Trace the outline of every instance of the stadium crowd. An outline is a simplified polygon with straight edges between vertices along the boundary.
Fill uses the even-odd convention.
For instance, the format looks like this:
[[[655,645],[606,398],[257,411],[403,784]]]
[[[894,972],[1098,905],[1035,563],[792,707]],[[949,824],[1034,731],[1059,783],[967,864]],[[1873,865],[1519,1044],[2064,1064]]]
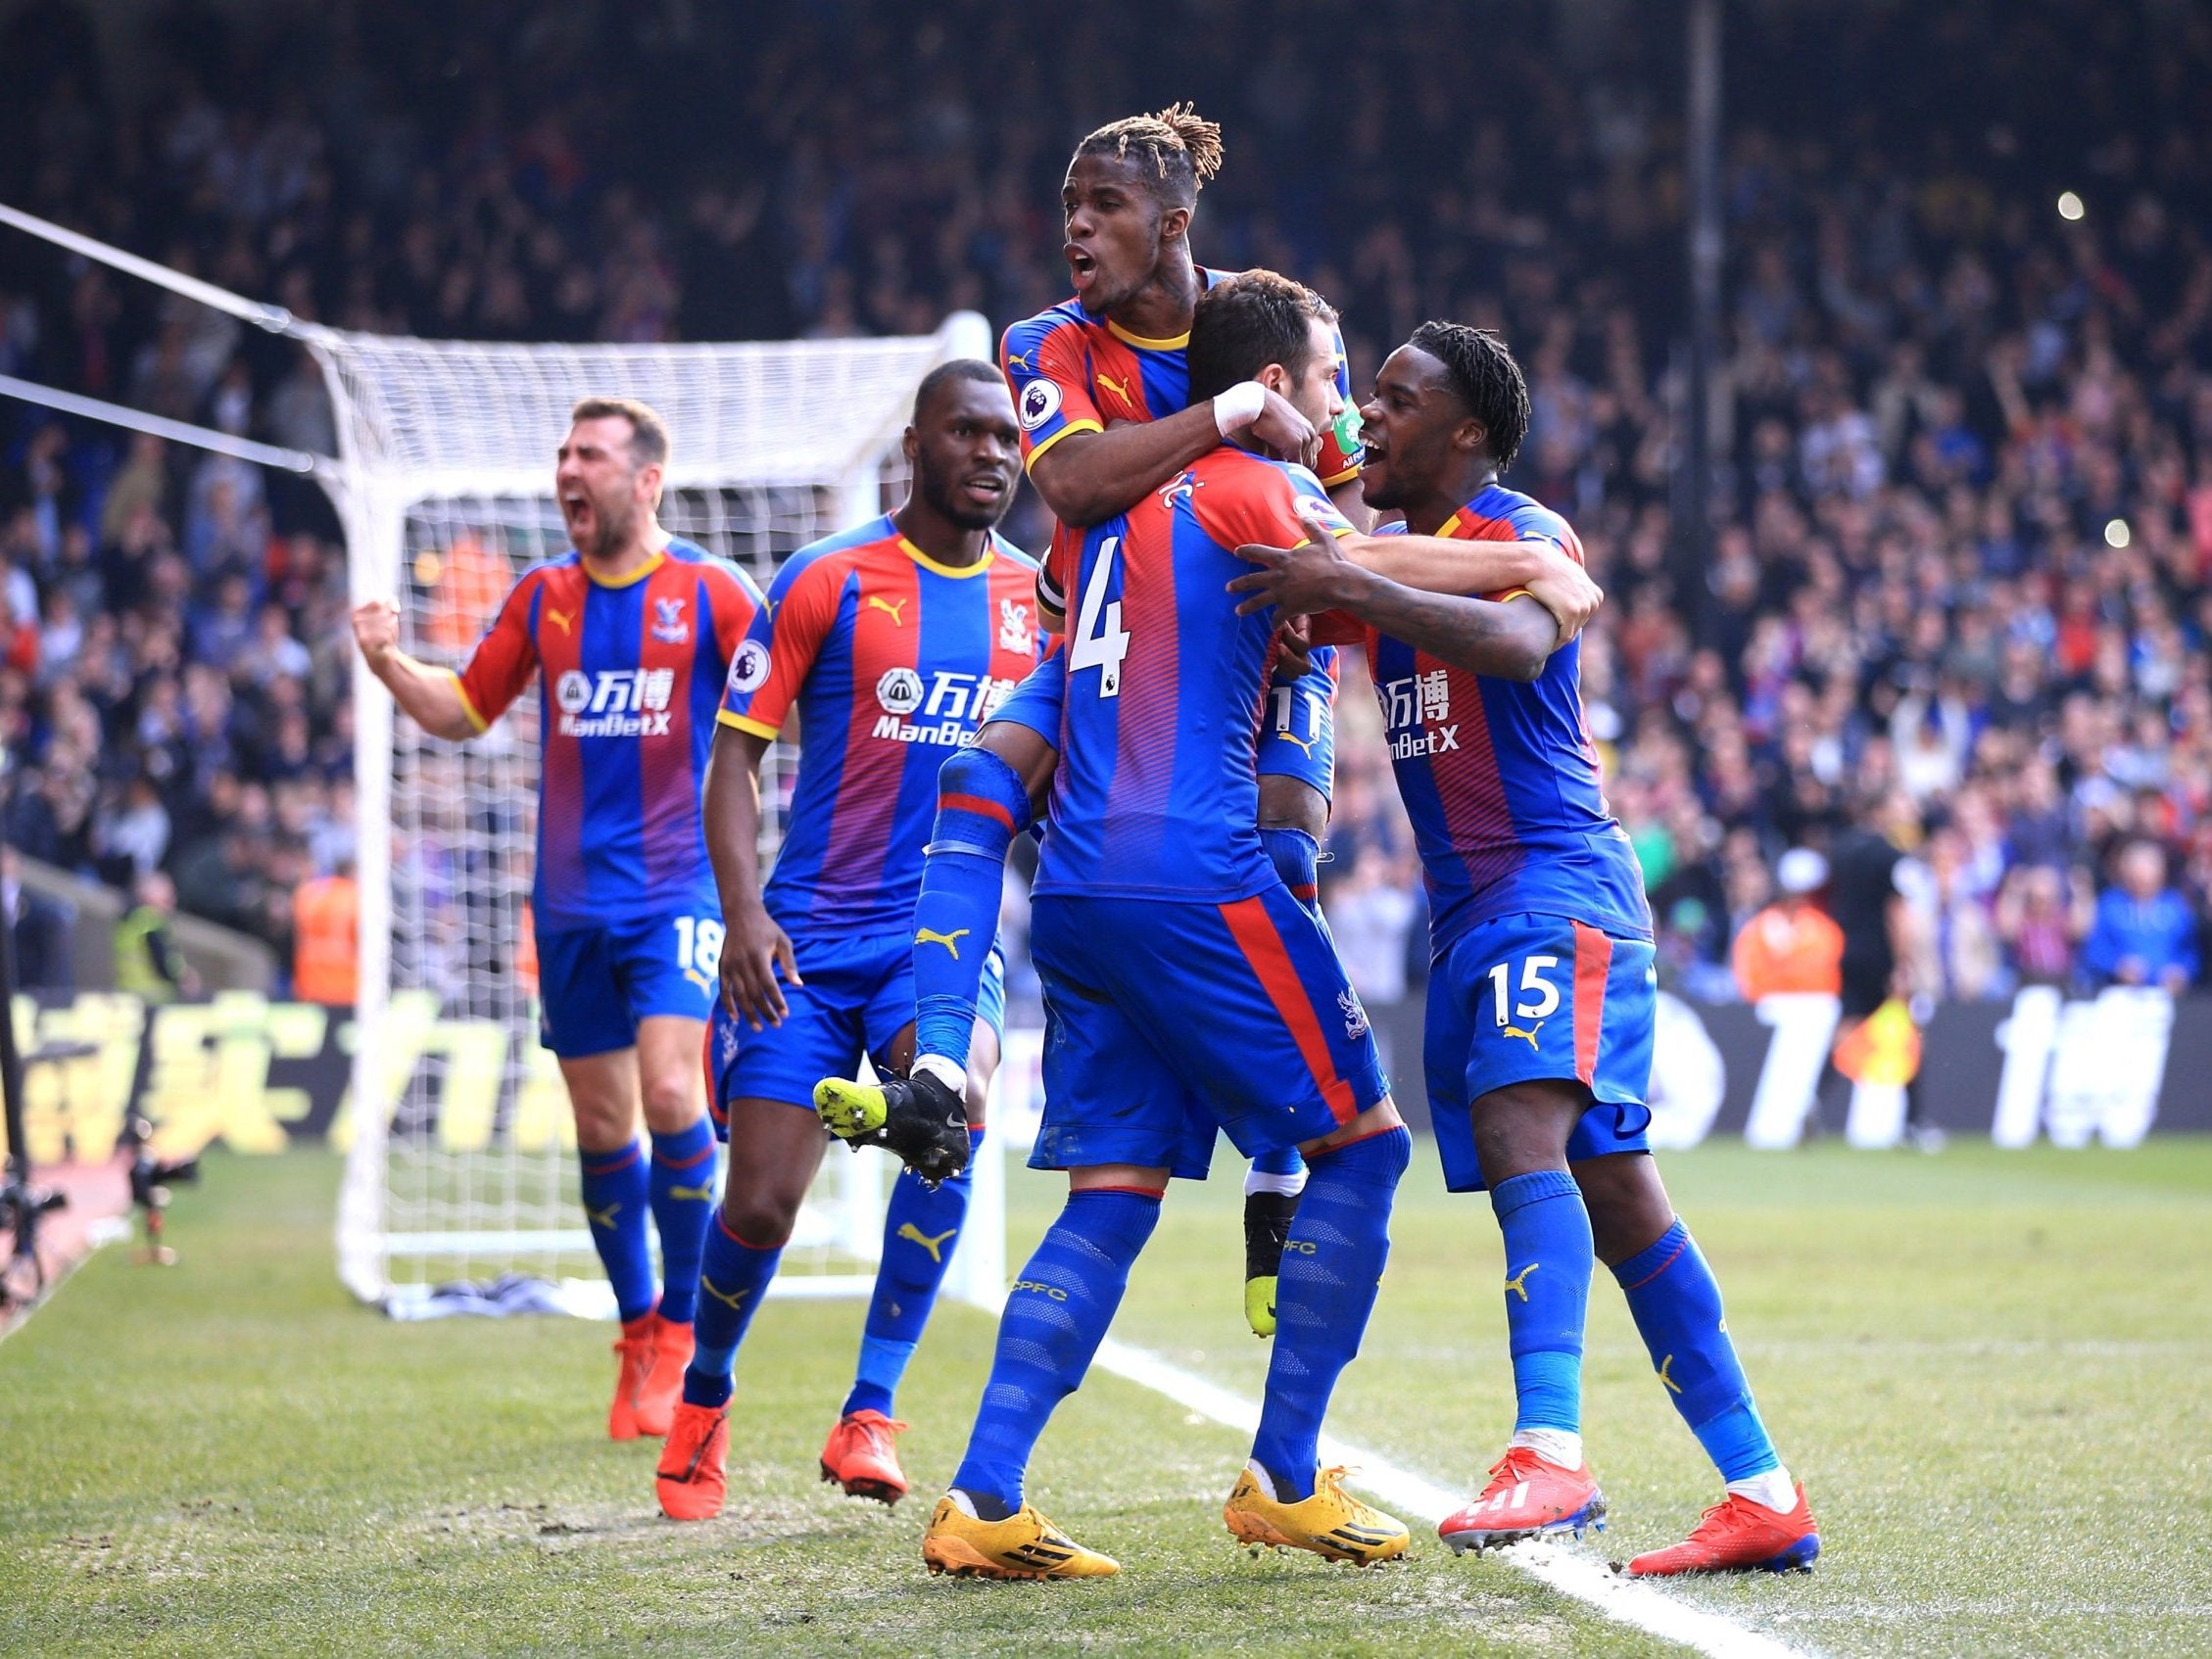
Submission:
[[[263,35],[190,3],[167,13],[154,65],[124,77],[68,0],[34,0],[0,20],[0,197],[303,315],[353,327],[484,338],[651,340],[927,331],[951,307],[1021,317],[1063,296],[1055,190],[1069,142],[1102,118],[1185,95],[1227,127],[1227,163],[1196,224],[1201,259],[1297,272],[1342,308],[1356,382],[1428,314],[1499,326],[1529,372],[1536,418],[1512,482],[1568,515],[1610,598],[1583,654],[1589,719],[1660,920],[1662,974],[1697,994],[1731,995],[1730,941],[1772,898],[1780,856],[1867,826],[1906,852],[1913,987],[1939,997],[1991,997],[2017,983],[2193,982],[2212,864],[2212,137],[2183,108],[2212,68],[2212,23],[2070,0],[1927,17],[1886,7],[1839,32],[1821,7],[1740,9],[1729,40],[1728,266],[1715,399],[1718,531],[1700,590],[1670,565],[1670,475],[1680,425],[1681,134],[1667,112],[1680,59],[1658,8],[1581,8],[1613,24],[1589,39],[1521,7],[1478,34],[1438,0],[1374,0],[1394,25],[1343,40],[1335,11],[1305,1],[1202,10],[1165,80],[1140,43],[1188,25],[1164,2],[1051,23],[980,1],[929,9],[824,0],[750,25],[633,22],[624,8],[373,6],[288,17]],[[16,762],[7,837],[29,855],[124,884],[167,871],[181,907],[289,946],[294,889],[351,858],[350,706],[342,550],[327,506],[294,480],[12,403],[0,415],[0,725]],[[313,368],[284,343],[12,233],[0,251],[0,371],[304,450],[331,450],[330,411]],[[1345,695],[1324,901],[1369,999],[1389,1003],[1421,977],[1419,882],[1370,697],[1354,673]],[[1387,59],[1361,41],[1419,36],[1421,53]],[[609,89],[658,87],[650,112]],[[1040,545],[1034,498],[1014,529]]]

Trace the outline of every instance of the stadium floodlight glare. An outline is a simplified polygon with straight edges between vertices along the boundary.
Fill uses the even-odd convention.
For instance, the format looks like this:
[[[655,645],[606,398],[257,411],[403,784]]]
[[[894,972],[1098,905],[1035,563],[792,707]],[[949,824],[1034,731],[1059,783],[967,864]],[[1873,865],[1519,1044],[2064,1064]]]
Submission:
[[[2131,527],[2124,518],[2115,517],[2109,520],[2103,528],[2103,538],[2108,546],[2117,549],[2125,548],[2130,545],[2132,539]]]
[[[2060,216],[2069,221],[2079,221],[2085,216],[2086,207],[2083,198],[2073,190],[2065,190],[2058,196],[2056,207]]]

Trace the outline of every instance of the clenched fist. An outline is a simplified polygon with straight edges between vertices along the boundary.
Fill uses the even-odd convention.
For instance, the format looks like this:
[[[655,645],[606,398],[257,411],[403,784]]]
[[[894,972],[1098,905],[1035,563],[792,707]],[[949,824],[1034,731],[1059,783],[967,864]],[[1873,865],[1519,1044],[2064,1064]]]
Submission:
[[[372,670],[381,670],[398,647],[400,615],[397,603],[387,597],[364,601],[350,613],[354,634],[361,653]]]

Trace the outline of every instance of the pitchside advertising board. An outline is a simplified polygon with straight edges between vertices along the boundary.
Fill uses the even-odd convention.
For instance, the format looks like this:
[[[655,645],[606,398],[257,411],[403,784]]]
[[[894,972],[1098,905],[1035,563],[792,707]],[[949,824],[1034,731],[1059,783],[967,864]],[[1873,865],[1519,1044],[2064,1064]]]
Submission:
[[[206,1001],[147,1008],[132,997],[104,992],[17,1005],[18,1030],[26,1052],[26,1127],[34,1161],[102,1158],[112,1149],[126,1105],[135,1104],[156,1123],[165,1150],[221,1142],[242,1153],[276,1153],[296,1143],[348,1144],[355,1025],[348,1011],[232,992]],[[2086,1001],[2032,987],[2004,1003],[1944,1005],[1921,1032],[1920,1120],[1957,1135],[1988,1135],[1999,1145],[2135,1145],[2150,1132],[2212,1131],[2212,996],[2175,1002],[2159,991],[2112,990]],[[1904,1093],[1898,1084],[1850,1083],[1827,1067],[1839,1019],[1835,998],[1782,995],[1755,1005],[1704,1005],[1660,995],[1654,1079],[1655,1145],[1679,1149],[1721,1134],[1779,1150],[1820,1132],[1871,1148],[1896,1144],[1904,1127]],[[525,1148],[573,1143],[573,1125],[553,1056],[493,1021],[444,1018],[430,992],[395,995],[379,1068],[390,1099],[419,1070],[430,1082],[423,1117],[394,1125],[459,1152],[506,1138]],[[993,1125],[1003,1144],[1019,1149],[1036,1122],[1040,1032],[1010,1029]],[[1373,1014],[1401,1109],[1418,1129],[1427,1123],[1421,1075],[1419,999]]]

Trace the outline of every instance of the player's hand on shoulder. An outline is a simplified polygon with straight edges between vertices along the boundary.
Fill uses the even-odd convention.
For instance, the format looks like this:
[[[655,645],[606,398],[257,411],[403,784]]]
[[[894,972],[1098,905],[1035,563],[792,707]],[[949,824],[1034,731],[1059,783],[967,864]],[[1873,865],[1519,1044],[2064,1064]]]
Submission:
[[[1559,645],[1563,646],[1577,638],[1601,606],[1605,595],[1581,565],[1563,550],[1552,548],[1544,553],[1545,570],[1526,584],[1529,594],[1551,614],[1559,625]]]
[[[377,598],[365,601],[352,609],[351,618],[354,635],[364,658],[372,669],[380,667],[398,647],[400,613],[396,602],[389,598]]]
[[[1227,583],[1229,592],[1243,595],[1236,614],[1248,615],[1271,605],[1287,614],[1312,614],[1343,608],[1359,569],[1345,554],[1334,529],[1308,508],[1299,508],[1299,521],[1305,540],[1295,548],[1248,543],[1234,549],[1236,556],[1260,567]]]
[[[790,937],[762,906],[757,904],[725,918],[727,931],[720,960],[719,975],[725,1007],[755,1029],[781,1024],[789,1010],[782,985],[801,985]]]
[[[1318,460],[1322,444],[1322,435],[1302,413],[1284,398],[1272,390],[1266,392],[1261,412],[1246,430],[1250,437],[1279,458],[1298,461],[1311,468]]]

